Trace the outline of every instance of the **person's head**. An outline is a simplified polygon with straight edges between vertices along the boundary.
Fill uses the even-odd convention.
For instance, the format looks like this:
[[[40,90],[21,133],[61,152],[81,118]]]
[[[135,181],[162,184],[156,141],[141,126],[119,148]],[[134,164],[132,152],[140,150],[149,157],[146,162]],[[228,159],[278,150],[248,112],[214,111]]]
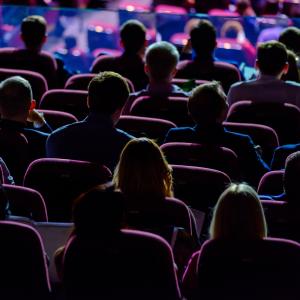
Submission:
[[[188,110],[190,115],[196,124],[199,124],[205,126],[215,125],[224,121],[227,115],[228,107],[226,96],[221,86],[218,82],[212,82],[210,83],[202,84],[194,89],[189,97],[188,104]]]
[[[129,20],[123,24],[120,31],[121,42],[123,47],[124,47],[125,51],[132,53],[137,53],[144,49],[146,45],[146,29],[145,27],[140,21],[136,20]]]
[[[30,84],[27,80],[19,76],[15,76],[9,78],[5,80],[0,83],[0,114],[3,119],[9,119],[18,121],[25,122],[28,116],[30,109],[34,102],[32,99],[33,98],[32,91]]]
[[[177,71],[176,67],[179,60],[179,55],[178,51],[175,46],[170,43],[164,41],[162,42],[157,42],[151,45],[147,48],[145,58],[146,62],[145,67],[145,71],[148,76],[150,81],[161,82],[171,82]]]
[[[193,49],[198,56],[205,56],[212,55],[213,52],[217,44],[216,37],[216,30],[212,23],[210,21],[206,20],[200,20],[198,24],[191,30],[190,34],[191,44]]]
[[[281,76],[283,74],[287,73],[288,69],[288,56],[286,46],[281,43],[277,41],[270,41],[262,43],[258,46],[257,53],[257,59],[256,64],[261,74],[266,75],[277,76]]]
[[[169,197],[172,196],[172,171],[158,145],[150,139],[144,138],[138,138],[132,140],[126,145],[121,154],[119,162],[114,173],[114,181],[116,188],[122,191],[126,197],[130,197],[151,196],[159,198]]]
[[[23,19],[21,26],[21,37],[26,47],[26,48],[40,50],[42,46],[45,42],[47,38],[47,23],[43,16],[33,15],[27,17]]]
[[[129,87],[127,81],[120,75],[118,73],[106,71],[98,74],[90,82],[88,88],[88,105],[90,112],[94,112],[103,114],[112,117],[113,119],[117,119],[129,95]]]
[[[287,73],[282,75],[281,78],[282,80],[287,81],[292,81],[299,82],[299,75],[297,63],[297,59],[296,55],[293,51],[289,50],[287,50],[288,56],[288,61],[289,67]]]
[[[122,227],[123,221],[124,208],[123,197],[121,193],[113,190],[112,184],[109,188],[107,185],[101,185],[91,189],[87,192],[82,194],[74,201],[73,208],[73,219],[75,232],[78,236],[85,237],[93,237],[94,234],[100,238],[104,235],[107,236],[118,233]]]
[[[214,210],[212,221],[210,227],[210,234],[212,239],[243,240],[252,240],[265,238],[267,234],[267,228],[264,214],[261,203],[255,190],[246,184],[231,184],[221,195]]]
[[[300,193],[299,189],[300,167],[300,151],[299,151],[289,155],[286,160],[285,166],[285,170],[284,174],[283,181],[284,190],[288,198],[289,204],[297,204],[297,202],[299,202]]]
[[[288,49],[292,51],[298,55],[300,55],[300,29],[296,27],[288,27],[282,31],[279,37],[279,42],[283,43],[287,48]]]

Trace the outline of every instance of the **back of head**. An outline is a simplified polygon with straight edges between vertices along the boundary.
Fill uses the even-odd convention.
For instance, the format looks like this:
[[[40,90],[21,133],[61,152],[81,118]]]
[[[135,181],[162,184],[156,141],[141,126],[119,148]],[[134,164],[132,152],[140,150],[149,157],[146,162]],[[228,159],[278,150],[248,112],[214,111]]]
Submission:
[[[94,188],[78,197],[75,201],[73,207],[73,218],[75,229],[75,233],[80,237],[88,237],[95,238],[108,237],[113,234],[119,232],[121,228],[123,220],[123,198],[121,193],[114,191],[112,187],[111,188],[104,185]]]
[[[287,195],[289,204],[293,205],[297,205],[299,201],[300,193],[299,181],[300,175],[300,151],[299,151],[289,155],[286,160],[284,176],[283,181],[284,186],[284,190]]]
[[[226,96],[221,86],[218,82],[212,82],[210,83],[202,84],[194,89],[191,94],[188,101],[188,109],[191,116],[195,123],[205,126],[209,126],[214,125],[217,123],[222,123],[227,114],[228,105],[226,100]]]
[[[140,22],[136,20],[129,20],[123,24],[120,31],[120,35],[123,46],[125,50],[126,51],[132,53],[136,53],[142,49],[145,45],[146,37],[146,29],[144,25]]]
[[[13,118],[17,116],[24,116],[25,120],[26,120],[30,107],[32,99],[32,90],[29,82],[25,79],[19,76],[16,76],[8,78],[0,83],[0,111],[2,118],[7,118],[5,119]]]
[[[213,217],[210,228],[210,234],[212,239],[239,240],[254,240],[266,237],[267,231],[266,223],[261,203],[256,192],[249,186],[245,184],[233,184],[225,190],[220,197],[214,211]]]
[[[277,76],[281,73],[285,66],[288,60],[288,56],[286,46],[281,43],[277,41],[267,41],[269,42],[262,43],[258,46],[257,53],[257,61],[258,67],[261,73],[265,75]]]
[[[216,46],[216,30],[212,23],[210,21],[206,20],[200,20],[197,26],[196,26],[191,30],[190,35],[192,47],[196,53],[197,55],[202,56],[212,55],[213,52]]]
[[[149,139],[143,138],[139,138],[130,141],[125,147],[121,153],[120,160],[116,168],[114,175],[114,182],[117,188],[121,190],[126,197],[147,197],[162,198],[172,196],[172,178],[171,169],[164,157],[163,154],[158,145]]]
[[[289,27],[284,30],[281,33],[279,37],[279,42],[280,42],[285,45],[288,49],[293,51],[294,52],[298,55],[300,54],[300,29],[296,27]]]
[[[129,88],[126,80],[122,76],[117,73],[113,72],[102,72],[94,77],[89,84],[88,89],[88,102],[89,108],[91,112],[96,112],[104,114],[109,116],[113,115],[116,111],[121,110],[129,96]]]
[[[27,48],[37,48],[41,46],[46,35],[47,28],[47,24],[45,19],[41,16],[35,15],[34,15],[26,17],[22,22],[21,27],[21,32],[23,39],[24,42]]]
[[[172,78],[172,74],[176,69],[177,64],[179,60],[179,55],[178,51],[175,46],[170,43],[162,41],[164,42],[157,42],[149,46],[146,51],[146,65],[148,66],[150,78],[156,81],[170,81]]]

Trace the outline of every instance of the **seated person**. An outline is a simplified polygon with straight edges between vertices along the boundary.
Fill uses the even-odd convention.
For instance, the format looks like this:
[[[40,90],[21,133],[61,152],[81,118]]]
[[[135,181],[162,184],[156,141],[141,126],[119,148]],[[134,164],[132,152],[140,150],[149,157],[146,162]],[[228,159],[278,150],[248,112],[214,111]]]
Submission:
[[[124,52],[119,56],[114,56],[104,55],[97,58],[93,63],[91,70],[92,73],[98,73],[104,71],[113,71],[120,74],[126,78],[130,79],[134,85],[135,89],[138,90],[145,88],[148,82],[148,79],[145,73],[144,68],[144,56],[145,48],[147,43],[146,38],[146,29],[142,23],[136,20],[129,20],[123,24],[120,31],[121,43],[122,47],[124,48]]]
[[[211,81],[212,80],[220,81],[226,93],[228,91],[231,85],[241,79],[239,71],[235,66],[228,63],[216,61],[214,58],[214,51],[217,45],[216,30],[211,22],[206,20],[200,20],[197,26],[193,27],[190,33],[190,40],[185,48],[189,51],[190,46],[195,54],[192,60],[186,60],[180,61],[177,67],[178,71],[176,75],[177,78],[198,79]]]
[[[6,48],[0,49],[0,68],[8,68],[23,69],[37,72],[44,76],[47,81],[50,88],[54,88],[56,84],[57,66],[55,59],[51,56],[53,55],[41,50],[47,39],[47,24],[45,19],[41,16],[32,15],[34,16],[29,16],[23,19],[21,26],[21,38],[24,44],[24,49],[10,48]]]
[[[284,169],[285,167],[287,157],[291,154],[295,152],[300,151],[300,143],[298,144],[290,144],[277,147],[274,152],[273,158],[271,164],[271,169],[274,170]]]
[[[149,79],[149,84],[146,89],[141,90],[135,93],[131,94],[123,109],[122,114],[129,114],[131,107],[133,103],[138,97],[145,96],[152,96],[156,98],[167,98],[168,96],[187,97],[188,93],[185,92],[177,86],[171,83],[177,71],[176,67],[179,60],[179,54],[176,48],[171,44],[167,42],[158,42],[149,46],[146,51],[145,61],[145,71]]]
[[[271,41],[262,43],[258,46],[257,53],[256,67],[259,71],[259,77],[256,79],[237,83],[231,86],[228,95],[228,101],[229,105],[242,100],[250,100],[255,103],[264,103],[268,102],[285,103],[285,102],[293,104],[300,108],[300,84],[295,82],[285,81],[281,80],[282,76],[288,72],[289,65],[288,64],[288,55],[286,47],[282,43],[275,41]]]
[[[226,147],[233,150],[237,155],[242,175],[241,179],[253,185],[257,185],[262,175],[270,169],[265,163],[257,152],[252,140],[249,136],[233,132],[228,131],[223,127],[222,123],[226,118],[228,107],[225,95],[220,85],[216,82],[212,82],[199,86],[193,90],[188,102],[188,110],[194,122],[196,123],[195,127],[186,127],[170,129],[165,139],[165,143],[170,142],[186,142],[190,143],[211,144]]]
[[[89,110],[87,118],[82,121],[67,125],[56,130],[49,136],[46,147],[47,153],[47,157],[61,158],[90,161],[103,164],[113,170],[119,160],[119,156],[123,148],[133,137],[125,132],[114,127],[119,118],[124,104],[129,96],[129,88],[125,79],[119,74],[112,72],[103,72],[93,78],[89,85],[87,103]]]

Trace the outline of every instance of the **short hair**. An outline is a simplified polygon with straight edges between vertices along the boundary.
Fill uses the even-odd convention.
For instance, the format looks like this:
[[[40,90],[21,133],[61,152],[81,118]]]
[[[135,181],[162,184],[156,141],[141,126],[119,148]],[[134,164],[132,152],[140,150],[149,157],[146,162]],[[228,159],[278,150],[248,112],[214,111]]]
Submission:
[[[254,189],[246,184],[231,184],[221,195],[214,210],[212,221],[210,227],[210,234],[212,239],[243,240],[252,240],[265,238],[267,234],[267,227],[263,209],[258,196]]]
[[[163,41],[154,43],[147,48],[145,57],[146,63],[149,67],[149,71],[152,77],[157,80],[164,80],[168,78],[171,74],[171,73],[176,67],[179,60],[179,55],[178,51],[175,46],[168,42]]]
[[[296,204],[296,206],[298,201],[299,203],[300,191],[299,185],[300,171],[300,150],[289,155],[286,160],[285,166],[285,170],[284,174],[283,179],[284,190],[287,196],[289,204]]]
[[[3,115],[13,117],[21,114],[25,114],[29,111],[33,97],[30,83],[25,79],[19,76],[14,76],[9,78],[8,78],[0,83],[0,110]]]
[[[117,110],[122,108],[128,98],[129,94],[129,87],[127,81],[120,75],[118,73],[106,71],[98,74],[90,82],[88,88],[89,107],[90,111],[104,113],[102,114],[110,115],[114,114]]]
[[[213,82],[200,85],[193,90],[192,91],[188,101],[188,111],[195,123],[200,124],[204,124],[211,125],[217,123],[218,119],[227,111],[228,105],[226,100],[226,96],[221,86],[218,82],[214,81]]]
[[[300,53],[300,29],[296,27],[288,27],[282,31],[279,37],[279,42],[283,43],[287,48],[288,49],[294,52],[299,55]]]
[[[22,22],[21,27],[21,31],[26,47],[36,47],[40,46],[42,42],[44,37],[46,36],[47,28],[47,23],[44,17],[37,15],[33,15],[25,18]]]
[[[127,143],[121,154],[120,160],[115,170],[113,180],[117,189],[124,193],[125,196],[130,198],[141,197],[145,198],[146,197],[163,198],[173,196],[172,175],[172,169],[168,164],[161,150],[157,144],[151,140],[146,138],[136,138]]]
[[[214,26],[210,21],[206,20],[200,20],[198,24],[193,28],[192,29],[190,33],[191,43],[192,47],[197,54],[211,54],[214,50],[216,46],[216,40],[217,36],[215,27]]]
[[[283,69],[288,60],[288,56],[287,51],[285,45],[277,41],[270,41],[262,43],[258,46],[257,53],[257,58],[259,69],[262,74],[275,76],[279,74]]]
[[[136,53],[145,45],[146,35],[146,29],[144,25],[139,21],[135,20],[129,20],[123,24],[120,31],[120,36],[124,46],[125,50],[131,52]]]
[[[113,190],[112,186],[105,185],[101,185],[93,188],[85,193],[82,194],[74,201],[72,214],[74,223],[74,230],[77,235],[83,237],[92,237],[98,234],[102,239],[103,235],[107,236],[113,233],[119,232],[123,224],[124,210],[124,199],[121,193]]]

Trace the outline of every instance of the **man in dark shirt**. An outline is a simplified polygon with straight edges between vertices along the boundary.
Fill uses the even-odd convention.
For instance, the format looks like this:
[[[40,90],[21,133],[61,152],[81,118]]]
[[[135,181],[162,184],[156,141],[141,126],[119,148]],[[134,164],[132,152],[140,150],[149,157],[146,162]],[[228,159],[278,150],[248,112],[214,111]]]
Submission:
[[[133,137],[125,132],[115,128],[115,125],[119,118],[122,108],[128,97],[129,93],[129,88],[125,79],[119,74],[112,72],[103,72],[93,78],[88,87],[88,96],[87,103],[89,110],[89,114],[86,119],[60,128],[53,132],[49,137],[47,141],[47,156],[51,157],[90,161],[103,164],[113,170],[119,160],[119,156],[123,148]]]
[[[228,109],[228,105],[226,101],[226,97],[222,89],[218,83],[212,82],[200,86],[194,89],[188,101],[188,109],[190,114],[196,125],[195,127],[184,127],[171,129],[166,136],[165,142],[183,142],[209,144],[226,147],[231,149],[237,154],[241,170],[242,179],[253,185],[257,185],[262,175],[270,169],[264,162],[256,151],[255,146],[249,136],[233,132],[227,131],[222,124],[226,117]]]
[[[142,23],[136,20],[129,20],[122,25],[120,33],[121,40],[121,44],[125,51],[119,56],[115,56],[105,55],[101,56],[95,60],[91,68],[91,73],[98,73],[102,71],[114,71],[131,80],[134,85],[135,90],[139,90],[145,87],[148,81],[148,79],[144,71],[144,54],[147,41],[146,40],[146,29]]]
[[[214,51],[217,45],[216,30],[211,22],[206,20],[200,20],[197,26],[192,29],[190,33],[190,41],[188,42],[194,52],[194,58],[191,60],[183,60],[177,65],[178,71],[176,75],[177,78],[198,79],[211,81],[212,80],[220,81],[224,90],[227,93],[231,85],[241,79],[239,71],[235,66],[224,62],[215,61],[214,56]]]
[[[56,79],[57,65],[55,60],[50,53],[41,50],[47,39],[47,24],[45,19],[41,16],[32,15],[27,17],[22,21],[21,28],[21,38],[24,43],[25,49],[7,48],[0,49],[0,68],[6,68],[23,69],[37,72],[44,76],[50,88],[56,87]]]

